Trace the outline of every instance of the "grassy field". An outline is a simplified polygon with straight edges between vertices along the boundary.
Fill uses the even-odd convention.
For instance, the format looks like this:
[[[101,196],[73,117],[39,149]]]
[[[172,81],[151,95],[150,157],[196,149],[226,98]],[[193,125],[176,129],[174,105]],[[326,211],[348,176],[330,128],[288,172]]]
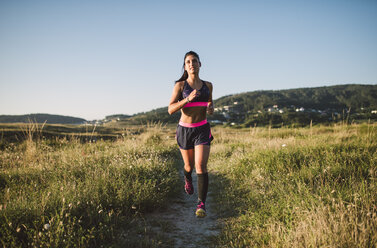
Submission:
[[[0,145],[13,142],[20,142],[34,137],[40,139],[59,139],[64,138],[68,140],[74,139],[78,139],[83,142],[90,142],[100,140],[106,140],[115,141],[126,136],[134,134],[139,134],[145,131],[147,127],[152,125],[138,126],[126,126],[115,123],[106,123],[106,125],[91,125],[47,124],[37,124],[31,121],[30,123],[14,123],[8,124],[0,123]],[[154,126],[162,126],[158,124]]]
[[[170,197],[175,197],[182,186],[176,159],[180,159],[174,139],[174,128],[155,125],[129,129],[114,127],[92,128],[65,126],[44,126],[31,123],[18,129],[11,125],[1,127],[8,136],[10,131],[24,136],[15,140],[0,138],[0,241],[3,247],[159,247],[163,244],[173,244],[166,241],[163,233],[151,234],[140,222],[150,211],[164,207]],[[377,247],[377,124],[360,124],[324,127],[271,129],[267,128],[235,129],[217,127],[213,129],[214,138],[209,164],[211,198],[222,227],[221,234],[211,240],[213,247]],[[154,223],[164,225],[162,230],[169,230],[175,226],[168,223]],[[115,135],[115,139],[101,140],[101,135]],[[95,132],[98,139],[82,139],[81,136],[94,136]],[[50,131],[51,137],[45,136]]]
[[[217,202],[217,211],[224,224],[222,234],[214,240],[214,247],[377,247],[377,126],[370,124],[361,125],[291,129],[253,129],[236,131],[223,129],[213,131],[217,142],[213,145],[210,161],[210,171],[213,175],[212,192]]]
[[[63,138],[48,139],[42,138],[41,125],[30,124],[27,130],[25,140],[17,143],[2,143],[0,157],[0,241],[3,247],[97,247],[106,246],[121,247],[136,243],[143,247],[157,247],[158,238],[145,239],[145,235],[140,239],[135,221],[136,217],[163,206],[167,198],[176,192],[179,177],[175,161],[177,153],[172,139],[168,137],[162,127],[147,127],[140,133],[127,135],[115,141],[98,141],[94,143],[83,142],[73,136],[69,139]],[[130,236],[125,239],[119,238],[126,233]]]

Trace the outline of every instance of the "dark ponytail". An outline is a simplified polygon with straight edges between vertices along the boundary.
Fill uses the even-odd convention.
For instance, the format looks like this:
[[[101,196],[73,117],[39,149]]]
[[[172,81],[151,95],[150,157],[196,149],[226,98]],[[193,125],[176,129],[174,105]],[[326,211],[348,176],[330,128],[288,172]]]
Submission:
[[[183,70],[184,71],[180,79],[176,80],[175,83],[182,81],[183,81],[187,80],[188,76],[188,74],[184,67],[185,67],[185,60],[187,56],[192,55],[196,57],[199,61],[200,63],[200,59],[198,54],[197,53],[193,51],[190,51],[186,53],[184,57]]]
[[[181,79],[176,80],[175,83],[182,81],[183,81],[187,80],[188,76],[188,75],[187,71],[183,69],[184,70],[183,75],[179,78]]]

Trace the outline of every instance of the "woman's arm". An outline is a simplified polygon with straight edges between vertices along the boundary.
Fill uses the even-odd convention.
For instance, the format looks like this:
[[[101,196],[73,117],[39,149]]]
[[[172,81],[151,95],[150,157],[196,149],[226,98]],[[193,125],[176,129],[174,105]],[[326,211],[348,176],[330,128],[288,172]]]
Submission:
[[[213,102],[212,95],[213,87],[212,83],[208,82],[207,81],[207,85],[209,89],[210,93],[208,102],[207,113],[210,115],[212,115],[214,111]]]
[[[178,111],[179,110],[188,102],[186,98],[182,101],[177,101],[179,100],[179,96],[181,92],[181,90],[180,83],[176,83],[173,89],[172,95],[170,100],[168,108],[168,112],[170,115]]]
[[[195,89],[190,93],[190,95],[181,101],[179,101],[180,96],[181,92],[182,82],[180,82],[175,84],[171,98],[168,108],[168,112],[170,115],[178,111],[183,108],[186,104],[194,99],[199,95],[199,91]]]

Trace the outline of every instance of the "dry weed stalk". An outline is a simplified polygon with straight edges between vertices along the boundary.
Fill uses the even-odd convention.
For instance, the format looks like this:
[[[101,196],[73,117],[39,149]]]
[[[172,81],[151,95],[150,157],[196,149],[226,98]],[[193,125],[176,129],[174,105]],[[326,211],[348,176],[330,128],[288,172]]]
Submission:
[[[25,154],[26,162],[30,162],[34,160],[37,152],[37,147],[39,142],[43,135],[43,129],[47,121],[47,120],[42,124],[38,124],[36,120],[32,121],[29,117],[27,125],[21,126],[21,129],[25,138],[26,148],[25,150]]]

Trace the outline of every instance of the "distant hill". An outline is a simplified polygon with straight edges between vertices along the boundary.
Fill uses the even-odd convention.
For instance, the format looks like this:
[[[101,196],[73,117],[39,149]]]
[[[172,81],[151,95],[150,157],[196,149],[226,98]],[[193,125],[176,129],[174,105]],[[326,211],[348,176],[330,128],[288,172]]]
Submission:
[[[359,85],[353,84],[351,85],[343,85],[309,88],[303,88],[272,91],[255,91],[221,97],[215,101],[216,106],[230,105],[236,102],[244,107],[245,110],[260,110],[273,105],[277,105],[283,107],[288,107],[292,106],[324,110],[329,109],[341,110],[344,108],[358,109],[363,108],[377,108],[377,85]]]
[[[113,114],[115,115],[110,115],[105,117],[105,119],[111,120],[114,119],[126,119],[130,117],[131,117],[131,115],[117,114]]]
[[[349,121],[354,120],[360,120],[377,119],[377,114],[371,114],[371,110],[377,110],[377,85],[363,85],[351,84],[349,85],[342,85],[308,88],[304,88],[281,90],[256,91],[224,96],[214,100],[215,114],[207,117],[210,120],[214,120],[225,123],[235,123],[247,126],[274,124],[280,123],[291,124],[298,123],[306,126],[311,121],[317,123],[337,121],[348,118]],[[167,106],[147,112],[137,114],[126,119],[128,123],[133,124],[152,122],[172,123],[176,123],[180,117],[180,112],[176,113],[170,116],[167,111]]]
[[[0,115],[0,123],[29,123],[30,121],[39,123],[43,123],[45,122],[49,124],[82,124],[87,121],[85,119],[67,116],[56,115],[44,114],[28,114],[26,115]]]

